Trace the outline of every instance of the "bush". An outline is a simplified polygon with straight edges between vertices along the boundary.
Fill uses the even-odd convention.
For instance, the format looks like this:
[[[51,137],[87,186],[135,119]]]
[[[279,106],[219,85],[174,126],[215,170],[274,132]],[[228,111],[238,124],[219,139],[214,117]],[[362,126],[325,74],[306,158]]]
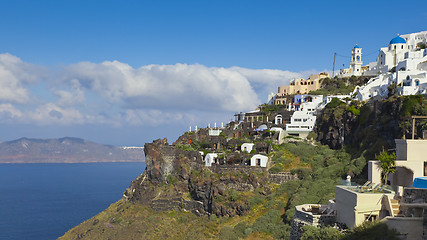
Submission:
[[[303,232],[300,239],[303,240],[338,240],[342,237],[341,233],[337,230],[331,227],[320,227],[320,228],[308,225],[302,227]]]
[[[326,108],[335,108],[341,105],[346,104],[337,98],[333,98],[325,107]]]
[[[275,164],[272,168],[269,169],[269,172],[272,173],[278,173],[283,171],[282,165],[281,167],[279,164]]]
[[[307,178],[312,172],[312,170],[308,168],[298,168],[296,169],[292,169],[291,172],[293,174],[297,174],[298,178],[302,180],[303,179]]]
[[[345,235],[342,239],[345,240],[356,240],[360,239],[373,240],[379,239],[396,240],[401,239],[398,237],[399,233],[395,230],[393,229],[389,229],[387,225],[385,223],[381,222],[365,222],[361,225],[356,227],[346,234]]]
[[[233,240],[238,239],[238,237],[234,230],[231,226],[226,226],[222,228],[220,232],[219,237],[222,240]]]
[[[257,219],[252,226],[253,231],[263,233],[270,234],[276,239],[288,239],[289,237],[290,230],[290,226],[285,224],[281,218],[281,216],[280,211],[274,209],[270,209],[267,213]]]
[[[347,108],[348,113],[349,112],[352,112],[352,114],[357,116],[358,115],[360,114],[360,110],[355,108],[354,106],[351,106]]]
[[[234,228],[234,232],[238,237],[239,238],[245,238],[247,236],[246,231],[246,230],[248,227],[247,223],[244,220],[243,222],[239,222]]]

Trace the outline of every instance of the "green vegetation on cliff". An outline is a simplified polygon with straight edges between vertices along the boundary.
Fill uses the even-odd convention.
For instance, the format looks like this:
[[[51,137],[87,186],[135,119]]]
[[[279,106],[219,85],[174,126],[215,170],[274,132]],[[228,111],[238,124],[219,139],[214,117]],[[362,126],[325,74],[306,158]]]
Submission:
[[[282,165],[283,169],[297,173],[299,178],[279,185],[265,181],[266,173],[236,172],[213,173],[205,169],[200,171],[193,170],[189,175],[192,179],[193,189],[197,190],[197,186],[219,185],[221,181],[242,182],[257,182],[262,184],[252,190],[240,190],[226,189],[222,192],[217,193],[215,199],[215,209],[229,209],[247,204],[250,209],[243,214],[231,217],[203,216],[197,216],[190,212],[178,209],[163,211],[154,211],[150,207],[121,200],[113,204],[105,211],[74,228],[69,231],[62,239],[175,239],[209,239],[213,238],[228,239],[246,238],[251,239],[289,239],[291,222],[295,206],[304,203],[325,203],[334,196],[334,187],[348,171],[360,172],[364,165],[358,165],[356,161],[343,151],[332,150],[325,146],[315,146],[301,142],[294,142],[274,146],[272,157],[275,165]],[[176,191],[174,185],[178,183],[174,180],[163,186],[164,191]],[[189,193],[188,199],[197,197]]]
[[[362,85],[370,79],[366,77],[360,77],[352,76],[348,78],[337,78],[339,77],[331,78],[327,78],[321,79],[321,88],[315,91],[312,91],[308,94],[317,95],[337,95],[350,94],[354,89],[356,85]]]
[[[325,204],[334,197],[335,185],[348,174],[362,182],[366,176],[366,165],[383,147],[388,148],[399,135],[411,133],[407,117],[413,115],[427,115],[426,100],[421,96],[396,97],[392,96],[385,101],[362,103],[353,101],[345,103],[337,100],[332,101],[318,118],[316,133],[320,142],[313,144],[290,138],[283,144],[276,144],[270,139],[263,139],[261,135],[257,136],[255,148],[267,150],[272,164],[268,172],[260,168],[245,166],[245,162],[250,157],[250,153],[238,153],[238,146],[254,137],[242,132],[242,138],[234,139],[234,132],[227,132],[210,140],[207,132],[186,134],[173,146],[168,145],[166,140],[157,140],[144,149],[148,154],[146,171],[132,183],[130,188],[126,190],[123,200],[113,204],[105,211],[67,232],[62,239],[289,239],[295,206],[307,203]],[[302,239],[374,239],[379,234],[392,240],[396,233],[389,230],[381,223],[366,224],[343,233],[331,227],[317,228],[307,226],[303,228]],[[211,152],[214,144],[224,164],[210,167],[204,167],[198,151]],[[293,178],[280,184],[271,181],[270,176],[294,173]],[[416,124],[418,136],[426,127],[426,121],[422,120]],[[233,141],[227,145],[230,135]],[[277,111],[272,108],[264,111]]]

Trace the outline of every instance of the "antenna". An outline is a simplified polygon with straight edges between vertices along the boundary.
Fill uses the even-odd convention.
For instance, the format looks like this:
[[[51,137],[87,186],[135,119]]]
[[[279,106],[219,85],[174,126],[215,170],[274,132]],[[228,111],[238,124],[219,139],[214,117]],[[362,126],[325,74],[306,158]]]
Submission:
[[[334,79],[334,72],[335,66],[336,52],[334,54],[333,67],[332,79],[333,77]]]

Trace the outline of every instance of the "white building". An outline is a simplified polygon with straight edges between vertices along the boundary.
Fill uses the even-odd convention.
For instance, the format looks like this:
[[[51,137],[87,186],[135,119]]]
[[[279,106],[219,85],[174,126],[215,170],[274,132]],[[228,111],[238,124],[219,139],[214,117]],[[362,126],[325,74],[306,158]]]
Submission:
[[[341,69],[340,71],[340,75],[344,77],[348,77],[353,75],[356,76],[361,76],[362,74],[362,63],[363,65],[362,58],[362,48],[361,48],[356,44],[352,50],[351,55],[351,57],[350,68],[346,69]]]
[[[241,150],[242,152],[245,151],[249,153],[252,151],[254,144],[255,143],[243,143],[241,146]]]
[[[267,167],[268,157],[260,154],[256,154],[253,156],[252,157],[250,161],[250,166],[254,166]]]
[[[397,66],[401,61],[423,57],[419,55],[420,49],[420,44],[426,44],[427,40],[427,31],[415,33],[398,36],[392,39],[389,43],[388,47],[384,47],[380,49],[377,63],[379,73],[384,73],[391,70],[392,68],[397,67],[394,69],[397,71],[401,70]]]
[[[290,135],[305,138],[308,134],[309,132],[313,131],[314,126],[316,122],[316,116],[306,111],[295,111],[292,116],[291,118],[291,122],[290,124],[286,124],[286,131],[287,135]]]
[[[398,72],[400,69],[415,69],[413,65],[411,68],[404,66],[396,66],[401,62],[407,59],[418,59],[422,57],[423,53],[421,47],[427,45],[427,31],[397,36],[390,41],[387,47],[380,48],[376,63],[372,62],[365,66],[362,66],[361,56],[362,50],[357,44],[352,50],[350,65],[350,68],[340,70],[340,75],[344,77],[348,77],[352,75],[358,76],[362,75],[369,76],[374,76],[388,72],[394,68]]]
[[[219,163],[217,162],[218,158],[218,155],[215,153],[207,153],[205,157],[205,166],[209,166],[208,167],[212,166],[212,163]]]
[[[396,139],[396,170],[394,174],[390,174],[388,178],[390,185],[405,187],[411,187],[415,178],[418,177],[423,177],[427,175],[424,167],[427,160],[426,152],[427,144],[427,140],[423,140],[419,139],[415,140],[411,139]],[[368,178],[371,182],[376,183],[381,183],[381,175],[382,171],[379,161],[368,161]]]
[[[291,117],[291,122],[286,125],[285,134],[299,137],[304,138],[308,135],[309,132],[313,131],[316,120],[316,116],[317,110],[324,107],[323,102],[323,95],[296,95],[294,100],[294,104],[288,106],[288,110],[292,110],[295,111]]]
[[[398,94],[403,95],[423,94],[427,93],[427,49],[421,49],[420,47],[427,44],[427,31],[398,36],[392,39],[389,43],[388,47],[381,48],[376,65],[371,63],[369,70],[362,73],[368,75],[377,74],[378,76],[370,80],[363,86],[357,87],[352,94],[356,95],[356,100],[365,101],[370,98],[378,95],[384,97],[388,95],[388,86],[393,83],[397,84],[398,88]]]

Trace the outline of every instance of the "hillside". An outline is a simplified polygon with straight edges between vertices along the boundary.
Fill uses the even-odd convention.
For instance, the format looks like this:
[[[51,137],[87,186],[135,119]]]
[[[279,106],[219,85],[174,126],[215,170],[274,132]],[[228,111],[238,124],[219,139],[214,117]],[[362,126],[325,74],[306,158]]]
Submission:
[[[226,164],[206,167],[198,154],[200,143],[190,144],[185,148],[181,145],[170,146],[164,138],[145,145],[146,161],[147,167],[142,175],[132,182],[120,201],[111,205],[108,209],[70,230],[61,239],[219,239],[290,239],[291,223],[295,206],[304,203],[325,203],[334,196],[334,186],[349,172],[359,174],[367,163],[363,158],[353,158],[343,150],[333,150],[321,145],[314,145],[290,139],[287,143],[272,145],[271,152],[272,166],[269,171],[265,168],[253,167],[242,164]],[[342,234],[334,228],[325,228],[324,236],[337,236],[329,239],[338,239]],[[200,134],[197,138],[203,142],[207,140]],[[268,138],[257,142],[271,143]],[[181,139],[189,136],[189,134],[184,134]],[[345,236],[351,236],[351,230]],[[312,228],[309,232],[317,232]]]
[[[327,227],[318,228],[307,226],[297,230],[292,227],[292,219],[297,205],[308,203],[327,204],[328,200],[334,198],[335,186],[348,175],[361,183],[366,177],[367,161],[372,159],[383,148],[392,148],[392,139],[410,132],[407,116],[427,114],[426,99],[421,96],[409,96],[403,97],[392,96],[384,100],[375,100],[365,103],[332,101],[319,115],[316,131],[318,142],[307,142],[290,137],[285,138],[285,142],[279,144],[276,138],[278,134],[271,131],[255,132],[241,124],[237,129],[235,123],[231,123],[218,135],[211,135],[207,129],[184,133],[172,146],[165,139],[160,139],[145,145],[146,163],[147,167],[142,175],[132,182],[120,201],[111,205],[108,209],[67,232],[61,239],[290,239],[292,232],[301,231],[301,239],[360,239],[362,235],[366,239],[376,239],[380,236],[384,236],[388,239],[396,239],[396,234],[381,223],[368,223],[352,230],[337,224]],[[250,166],[250,159],[256,152],[270,156],[270,164],[267,168]],[[218,162],[207,168],[200,153],[214,152],[218,154]],[[240,151],[240,145],[251,142],[255,144],[252,152]],[[418,137],[426,127],[426,120],[416,124]],[[340,143],[341,131],[345,131],[345,141]]]
[[[54,139],[35,139],[23,138],[12,141],[2,142],[0,144],[0,163],[73,163],[96,162],[129,162],[144,161],[144,156],[142,148],[125,149],[120,147],[100,144],[78,138],[64,137],[66,138]]]

